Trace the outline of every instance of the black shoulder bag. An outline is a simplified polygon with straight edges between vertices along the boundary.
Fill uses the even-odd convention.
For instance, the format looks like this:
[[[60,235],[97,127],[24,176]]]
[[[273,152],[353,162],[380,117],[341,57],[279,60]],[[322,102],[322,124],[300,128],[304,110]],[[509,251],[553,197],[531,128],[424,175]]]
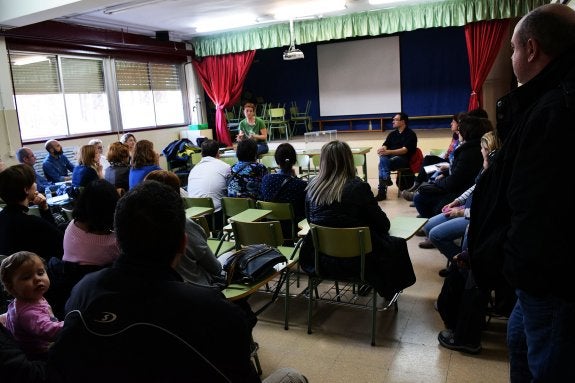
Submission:
[[[265,244],[254,244],[245,247],[239,250],[223,254],[219,257],[224,257],[223,268],[227,274],[227,286],[231,283],[252,283],[260,281],[274,272],[274,267],[281,263],[287,262],[287,258],[276,248]]]

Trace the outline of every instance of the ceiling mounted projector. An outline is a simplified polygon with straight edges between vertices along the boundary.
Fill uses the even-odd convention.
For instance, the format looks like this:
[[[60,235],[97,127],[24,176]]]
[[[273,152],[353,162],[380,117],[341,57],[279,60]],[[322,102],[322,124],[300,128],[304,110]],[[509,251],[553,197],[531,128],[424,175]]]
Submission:
[[[289,46],[291,47],[287,50],[283,52],[283,60],[289,60],[304,59],[304,53],[300,50],[292,46]]]
[[[285,51],[283,53],[283,60],[291,60],[304,59],[304,55],[302,51],[296,48],[295,47],[295,40],[293,24],[293,20],[290,20],[290,32],[291,44],[289,48]]]

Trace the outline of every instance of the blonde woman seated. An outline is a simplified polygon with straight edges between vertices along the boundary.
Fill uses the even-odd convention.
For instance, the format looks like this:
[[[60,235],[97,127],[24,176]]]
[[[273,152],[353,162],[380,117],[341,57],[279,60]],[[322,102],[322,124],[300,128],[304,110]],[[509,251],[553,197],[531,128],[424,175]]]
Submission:
[[[95,145],[83,145],[80,149],[78,156],[78,161],[79,165],[74,167],[72,178],[72,185],[75,187],[84,187],[92,181],[104,178],[103,177],[103,168],[99,161],[100,155],[97,151]]]
[[[415,283],[415,277],[405,241],[389,235],[390,221],[377,202],[369,184],[357,177],[351,149],[347,143],[340,141],[331,141],[321,148],[319,174],[309,181],[306,198],[306,216],[309,223],[324,226],[340,228],[366,226],[370,228],[373,252],[366,257],[366,279],[378,292],[379,296],[390,300],[395,293]],[[357,277],[359,273],[359,257],[343,259],[326,256],[321,256],[320,263],[323,271],[335,278]],[[308,273],[314,273],[314,256],[313,243],[309,232],[301,249],[300,256],[300,263],[303,270]],[[380,298],[378,306],[385,302]]]

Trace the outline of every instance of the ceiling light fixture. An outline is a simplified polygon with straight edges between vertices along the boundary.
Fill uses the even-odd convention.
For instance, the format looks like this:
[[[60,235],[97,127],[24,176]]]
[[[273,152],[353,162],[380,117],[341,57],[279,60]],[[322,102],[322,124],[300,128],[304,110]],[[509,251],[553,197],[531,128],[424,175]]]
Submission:
[[[134,1],[128,2],[114,6],[107,7],[103,11],[104,14],[113,15],[113,14],[123,12],[128,10],[145,6],[166,1],[167,0],[148,0],[144,1]]]
[[[241,14],[235,14],[225,17],[215,18],[211,17],[200,21],[193,25],[198,33],[202,33],[227,30],[250,26],[255,24],[267,22],[263,20],[259,20],[256,15],[247,13]]]
[[[345,0],[317,0],[295,6],[287,6],[276,9],[273,13],[276,20],[291,20],[308,16],[322,15],[327,13],[339,11],[346,9],[346,4]]]
[[[409,1],[414,1],[412,0],[368,0],[368,3],[371,5],[381,5],[386,4],[401,3]]]

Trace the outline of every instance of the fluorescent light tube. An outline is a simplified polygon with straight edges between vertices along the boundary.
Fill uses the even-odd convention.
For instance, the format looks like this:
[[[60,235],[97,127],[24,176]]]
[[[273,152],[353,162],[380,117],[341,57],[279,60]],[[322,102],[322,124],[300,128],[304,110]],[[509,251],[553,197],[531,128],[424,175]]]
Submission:
[[[134,1],[121,4],[115,6],[111,6],[104,9],[102,13],[110,15],[117,13],[144,6],[148,5],[163,2],[167,0],[148,0],[146,1]]]
[[[18,66],[26,65],[31,64],[37,63],[45,61],[49,61],[49,59],[47,56],[39,55],[33,55],[31,56],[25,56],[19,57],[14,59],[13,64],[13,65]]]
[[[370,0],[368,1],[370,5],[378,5],[395,3],[399,3],[409,1],[411,0]]]
[[[295,6],[287,6],[279,8],[273,11],[274,16],[276,20],[285,20],[321,15],[326,13],[339,11],[346,8],[346,2],[342,0],[334,1],[336,0],[318,0],[314,1],[310,1],[306,3]]]
[[[232,29],[244,27],[258,24],[257,16],[253,14],[235,14],[226,17],[216,18],[211,17],[205,20],[199,22],[192,26],[196,28],[196,32],[201,33]]]

